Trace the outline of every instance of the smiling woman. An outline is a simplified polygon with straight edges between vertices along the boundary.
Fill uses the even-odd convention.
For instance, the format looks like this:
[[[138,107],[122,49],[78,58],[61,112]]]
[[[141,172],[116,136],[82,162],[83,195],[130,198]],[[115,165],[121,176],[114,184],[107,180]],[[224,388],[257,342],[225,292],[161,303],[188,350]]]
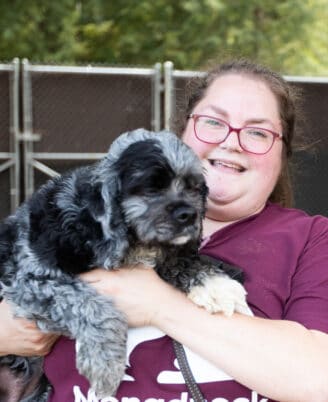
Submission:
[[[275,96],[267,85],[252,76],[246,76],[231,72],[217,77],[206,91],[206,95],[194,107],[192,116],[197,116],[189,120],[182,136],[183,140],[193,149],[202,161],[206,172],[207,183],[209,187],[208,208],[205,223],[205,235],[211,234],[206,223],[212,219],[221,222],[221,227],[259,212],[263,209],[274,188],[281,171],[283,143],[275,140],[281,138],[282,127],[280,121],[278,102]],[[254,140],[247,140],[248,147],[242,146],[241,133],[253,132],[254,121],[260,130],[269,130],[266,138],[270,140],[259,156],[255,151],[259,148],[254,145]],[[212,120],[221,122],[225,136],[221,136],[220,141],[213,134],[213,129],[207,131],[208,115]],[[203,120],[196,117],[206,115],[206,128]],[[232,127],[242,127],[236,130]]]

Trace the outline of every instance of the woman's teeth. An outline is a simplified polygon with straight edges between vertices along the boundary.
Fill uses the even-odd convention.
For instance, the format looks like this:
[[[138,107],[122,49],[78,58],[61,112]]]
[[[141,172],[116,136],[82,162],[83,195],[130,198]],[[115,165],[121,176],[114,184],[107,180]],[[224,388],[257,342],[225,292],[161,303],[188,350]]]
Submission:
[[[245,168],[237,164],[232,163],[224,161],[218,160],[216,160],[210,159],[209,162],[212,166],[221,166],[232,169],[239,171],[237,172],[241,172],[245,171]]]

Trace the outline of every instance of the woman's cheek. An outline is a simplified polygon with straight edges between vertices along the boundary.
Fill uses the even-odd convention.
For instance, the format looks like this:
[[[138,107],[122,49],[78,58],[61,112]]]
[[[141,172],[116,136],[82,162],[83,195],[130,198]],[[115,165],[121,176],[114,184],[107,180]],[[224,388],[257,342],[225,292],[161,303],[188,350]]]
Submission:
[[[209,145],[198,140],[195,136],[191,137],[192,136],[185,136],[187,137],[182,137],[183,142],[190,147],[201,160],[207,158],[208,153],[212,150],[213,146],[209,146]]]

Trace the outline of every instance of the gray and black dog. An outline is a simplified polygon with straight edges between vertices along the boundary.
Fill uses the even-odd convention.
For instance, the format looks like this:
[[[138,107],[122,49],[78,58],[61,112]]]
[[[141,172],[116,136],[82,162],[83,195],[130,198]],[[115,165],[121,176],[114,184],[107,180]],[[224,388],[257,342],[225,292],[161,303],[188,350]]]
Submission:
[[[195,302],[211,311],[222,311],[227,314],[237,311],[243,312],[247,310],[244,288],[224,272],[224,264],[203,260],[198,253],[206,204],[207,190],[201,164],[195,154],[173,134],[168,132],[154,133],[141,129],[120,135],[114,142],[106,157],[94,165],[80,168],[50,180],[0,226],[0,295],[11,304],[17,316],[35,320],[41,330],[58,332],[76,339],[77,351],[77,367],[80,373],[87,377],[99,397],[114,394],[124,374],[126,358],[127,323],[123,314],[118,311],[110,299],[98,294],[91,286],[81,281],[77,274],[102,266],[108,269],[116,269],[124,265],[142,262],[152,266],[161,278],[189,295]],[[19,375],[30,376],[39,359],[14,356],[5,356],[0,359],[0,364],[7,364]],[[39,396],[33,395],[33,402],[46,400],[46,391],[40,389]]]

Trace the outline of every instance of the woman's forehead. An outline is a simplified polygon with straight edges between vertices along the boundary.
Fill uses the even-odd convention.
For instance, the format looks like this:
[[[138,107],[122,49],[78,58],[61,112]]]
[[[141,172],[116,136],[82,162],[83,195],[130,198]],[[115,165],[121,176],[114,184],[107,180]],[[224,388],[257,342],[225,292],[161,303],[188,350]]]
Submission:
[[[196,106],[194,111],[198,113],[206,113],[228,119],[235,118],[237,114],[239,118],[244,121],[252,120],[257,121],[270,121],[275,125],[280,122],[279,105],[276,97],[268,85],[262,80],[242,74],[232,73],[217,77],[210,85],[204,95],[204,96]]]

